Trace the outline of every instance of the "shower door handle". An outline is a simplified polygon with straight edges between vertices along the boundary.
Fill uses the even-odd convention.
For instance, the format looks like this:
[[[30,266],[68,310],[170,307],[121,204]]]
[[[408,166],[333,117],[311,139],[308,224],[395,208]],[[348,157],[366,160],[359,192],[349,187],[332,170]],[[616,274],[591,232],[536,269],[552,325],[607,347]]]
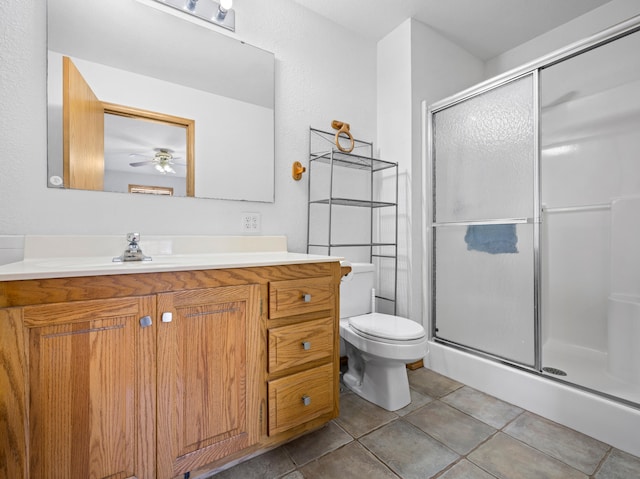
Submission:
[[[533,224],[540,221],[539,219],[532,217],[525,217],[521,218],[505,218],[485,220],[471,221],[443,222],[432,222],[432,228],[454,226],[480,226],[491,225],[514,224]]]

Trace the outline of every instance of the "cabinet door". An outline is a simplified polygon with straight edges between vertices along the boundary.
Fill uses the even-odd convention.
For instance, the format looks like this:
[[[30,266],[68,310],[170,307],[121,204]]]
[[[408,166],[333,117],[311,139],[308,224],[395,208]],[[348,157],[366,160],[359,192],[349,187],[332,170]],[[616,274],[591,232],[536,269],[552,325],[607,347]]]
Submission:
[[[28,307],[24,307],[24,324],[29,328],[30,386],[29,420],[30,428],[30,478],[155,478],[154,457],[155,384],[154,375],[155,334],[152,327],[141,326],[140,317],[155,314],[154,297],[72,302]]]
[[[158,298],[159,313],[164,319],[158,330],[158,477],[174,477],[243,449],[257,442],[260,429],[260,388],[263,350],[259,346],[261,341],[260,290],[259,285],[241,285],[161,294]]]

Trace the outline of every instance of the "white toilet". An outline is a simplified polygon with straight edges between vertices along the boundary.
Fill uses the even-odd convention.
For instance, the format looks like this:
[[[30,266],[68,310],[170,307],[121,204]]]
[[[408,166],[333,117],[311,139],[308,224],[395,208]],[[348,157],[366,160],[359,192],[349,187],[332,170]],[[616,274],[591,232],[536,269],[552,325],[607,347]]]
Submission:
[[[394,411],[411,403],[406,364],[423,359],[427,352],[427,336],[423,327],[419,324],[408,319],[386,314],[372,312],[372,293],[375,277],[374,265],[365,263],[354,263],[350,274],[341,281],[340,298],[340,335],[343,340],[348,360],[348,369],[343,378],[344,384],[351,390],[365,399],[389,411]]]

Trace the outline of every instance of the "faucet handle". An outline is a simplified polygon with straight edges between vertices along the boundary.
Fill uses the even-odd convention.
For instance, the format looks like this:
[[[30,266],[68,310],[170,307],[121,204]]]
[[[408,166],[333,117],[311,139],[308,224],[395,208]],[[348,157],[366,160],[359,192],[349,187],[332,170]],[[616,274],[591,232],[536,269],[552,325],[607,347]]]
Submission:
[[[140,239],[140,234],[138,233],[127,233],[127,241],[130,243],[138,243]]]
[[[140,239],[140,233],[127,233],[126,238],[128,242],[128,245],[124,252],[121,256],[113,258],[113,262],[134,261],[150,261],[153,259],[151,257],[144,255],[138,243]]]

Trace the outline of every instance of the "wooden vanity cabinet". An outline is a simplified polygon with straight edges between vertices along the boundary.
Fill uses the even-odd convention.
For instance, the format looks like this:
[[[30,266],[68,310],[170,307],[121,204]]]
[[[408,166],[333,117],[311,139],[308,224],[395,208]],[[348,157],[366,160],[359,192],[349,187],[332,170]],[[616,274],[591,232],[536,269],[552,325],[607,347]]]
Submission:
[[[204,472],[269,448],[318,427],[338,415],[338,318],[339,263],[317,263],[281,266],[0,282],[0,478],[182,478],[186,472]],[[272,300],[277,310],[291,311],[271,320]],[[303,396],[312,398],[306,406]]]

